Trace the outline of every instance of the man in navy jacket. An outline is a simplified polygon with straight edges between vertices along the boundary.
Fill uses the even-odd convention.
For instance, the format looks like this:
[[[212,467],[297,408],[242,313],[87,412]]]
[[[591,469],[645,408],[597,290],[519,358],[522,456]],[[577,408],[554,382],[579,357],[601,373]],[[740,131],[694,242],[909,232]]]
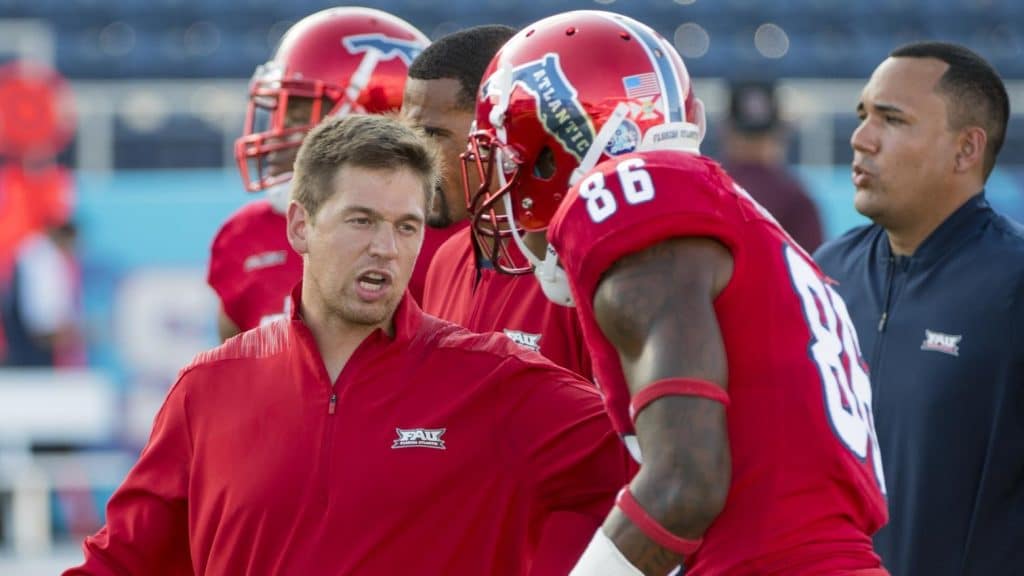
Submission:
[[[994,69],[980,57],[962,46],[928,41],[898,48],[874,71],[856,107],[862,121],[851,137],[856,209],[874,222],[823,246],[815,255],[822,269],[838,282],[837,290],[847,302],[871,375],[874,413],[887,484],[890,524],[876,535],[876,549],[894,576],[972,574],[991,576],[1019,574],[1024,560],[1024,227],[994,212],[984,197],[984,186],[1004,139],[1009,111],[1006,89]]]

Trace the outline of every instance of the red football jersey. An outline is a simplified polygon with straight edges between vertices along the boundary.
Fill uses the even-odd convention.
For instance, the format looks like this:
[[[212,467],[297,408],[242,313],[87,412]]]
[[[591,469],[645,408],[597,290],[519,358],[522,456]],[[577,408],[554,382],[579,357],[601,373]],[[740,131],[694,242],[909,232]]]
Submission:
[[[424,238],[408,287],[409,292],[418,303],[422,303],[430,263],[438,250],[446,241],[460,231],[468,227],[468,221],[462,221],[451,225],[445,228],[435,228],[427,226],[424,229]]]
[[[267,200],[258,200],[247,204],[232,215],[221,227],[212,244],[207,281],[219,296],[225,313],[243,332],[282,316],[288,312],[291,291],[302,277],[302,257],[292,249],[287,239],[285,216],[275,211]]]
[[[782,230],[771,216],[710,159],[681,152],[660,151],[621,156],[598,166],[573,189],[553,219],[548,235],[569,277],[588,345],[594,355],[595,373],[614,424],[624,434],[633,430],[628,414],[629,393],[616,352],[595,323],[592,300],[603,273],[618,259],[671,237],[713,237],[729,249],[734,260],[733,277],[714,303],[728,359],[730,405],[727,414],[733,472],[726,507],[705,534],[703,545],[688,562],[687,576],[710,574],[825,574],[880,565],[869,538],[887,519],[881,462],[872,424],[870,384],[846,306],[810,258]]]
[[[554,305],[546,297],[533,275],[512,276],[490,268],[478,268],[470,238],[470,228],[463,228],[438,249],[428,272],[423,304],[423,311],[478,332],[501,332],[524,348],[537,351],[555,363],[591,380],[592,367],[575,309]],[[513,246],[508,247],[513,256],[522,257]]]

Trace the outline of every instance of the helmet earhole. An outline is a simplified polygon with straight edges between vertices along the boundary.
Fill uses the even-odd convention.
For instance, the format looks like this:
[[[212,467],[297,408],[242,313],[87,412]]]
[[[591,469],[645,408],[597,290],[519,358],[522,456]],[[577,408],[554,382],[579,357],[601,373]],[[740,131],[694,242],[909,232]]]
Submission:
[[[555,174],[556,168],[555,160],[553,151],[550,147],[545,146],[538,155],[533,168],[533,175],[538,178],[546,180],[550,179]]]

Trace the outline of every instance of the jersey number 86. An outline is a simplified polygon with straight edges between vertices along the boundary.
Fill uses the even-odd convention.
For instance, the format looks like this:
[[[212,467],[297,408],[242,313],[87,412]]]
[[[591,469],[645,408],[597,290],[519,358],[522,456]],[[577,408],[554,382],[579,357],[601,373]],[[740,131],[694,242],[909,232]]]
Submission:
[[[640,158],[629,158],[615,165],[624,199],[630,204],[635,205],[652,200],[655,194],[653,182],[649,173],[644,168],[644,160]],[[618,205],[613,193],[605,187],[605,178],[603,172],[595,172],[582,181],[579,191],[580,196],[586,201],[587,211],[594,223],[601,223],[617,211]]]

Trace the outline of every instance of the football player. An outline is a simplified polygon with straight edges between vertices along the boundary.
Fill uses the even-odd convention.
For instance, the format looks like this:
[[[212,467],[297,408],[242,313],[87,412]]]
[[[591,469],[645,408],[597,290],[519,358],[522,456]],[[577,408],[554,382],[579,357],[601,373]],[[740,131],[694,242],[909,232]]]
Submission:
[[[589,379],[592,375],[591,365],[575,310],[553,305],[534,281],[520,273],[530,271],[530,263],[513,243],[505,219],[491,204],[481,205],[476,194],[479,187],[488,188],[483,182],[492,176],[463,166],[461,181],[466,191],[464,206],[468,218],[477,222],[477,226],[458,231],[439,248],[428,272],[423,301],[423,311],[479,332],[501,332],[522,347],[539,352],[553,362]],[[473,119],[471,112],[464,124],[468,129]],[[484,84],[479,89],[486,92],[492,88]],[[485,227],[478,224],[485,219],[490,225]],[[435,87],[433,94],[437,100],[439,87]],[[484,81],[488,77],[481,71]],[[410,87],[418,86],[410,81]]]
[[[606,12],[583,11],[558,15],[527,26],[501,49],[485,76],[465,164],[485,184],[472,193],[477,237],[508,236],[531,263],[545,292],[563,305],[575,301],[609,414],[622,436],[637,439],[641,471],[619,494],[618,501],[571,574],[579,576],[665,574],[682,561],[688,576],[715,574],[887,574],[872,548],[871,535],[887,520],[883,474],[872,422],[870,384],[846,307],[807,254],[713,161],[698,153],[704,129],[703,106],[694,96],[686,67],[670,43],[638,21]],[[495,243],[491,258],[501,262],[506,245]],[[504,214],[511,222],[496,226]]]
[[[428,271],[423,303],[424,311],[479,332],[501,332],[522,349],[538,352],[555,363],[589,379],[592,375],[590,360],[575,310],[555,305],[547,300],[536,282],[528,277],[502,274],[495,267],[515,265],[513,261],[488,259],[488,246],[492,238],[477,239],[462,225],[438,250]],[[448,206],[437,205],[445,196],[436,194],[434,215],[465,222],[473,215],[474,206],[468,206],[463,193],[460,155],[466,148],[465,144],[475,113],[476,96],[485,70],[500,47],[515,34],[515,30],[500,26],[481,26],[460,31],[435,41],[412,66],[402,110],[432,134],[443,152],[448,173],[442,184],[448,192],[457,191],[458,195]],[[531,563],[530,576],[563,576],[570,570],[603,519],[605,510],[589,516],[569,511],[557,511],[546,523]],[[514,245],[511,250],[521,267],[529,262],[516,254]]]
[[[285,235],[285,211],[288,204],[293,162],[305,134],[326,117],[354,113],[381,113],[399,109],[408,67],[429,41],[414,26],[386,12],[366,8],[342,7],[326,9],[301,19],[285,33],[273,58],[257,68],[252,77],[244,133],[235,143],[235,154],[247,192],[266,191],[266,199],[249,203],[231,216],[217,233],[211,249],[208,282],[221,300],[218,327],[222,340],[287,314],[290,292],[301,277],[301,258],[290,248]],[[424,268],[429,258],[420,258]]]
[[[401,110],[403,117],[422,129],[439,149],[442,162],[441,174],[428,211],[426,232],[417,267],[408,287],[419,302],[425,287],[428,264],[444,242],[468,226],[461,176],[461,154],[465,149],[465,140],[474,116],[476,96],[483,73],[496,52],[517,30],[501,25],[481,25],[459,30],[436,39],[413,62],[409,69]]]

